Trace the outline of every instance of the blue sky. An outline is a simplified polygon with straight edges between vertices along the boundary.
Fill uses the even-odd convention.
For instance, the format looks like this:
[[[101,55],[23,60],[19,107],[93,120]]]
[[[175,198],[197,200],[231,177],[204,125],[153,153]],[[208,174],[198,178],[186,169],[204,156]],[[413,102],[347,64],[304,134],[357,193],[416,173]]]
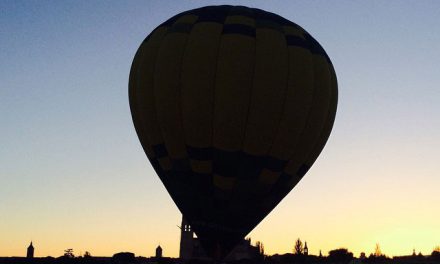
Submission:
[[[97,255],[110,255],[119,250],[129,250],[141,255],[153,254],[154,246],[160,242],[168,256],[177,256],[179,213],[146,159],[133,127],[128,104],[128,75],[133,57],[140,43],[153,28],[174,14],[205,5],[231,3],[256,7],[276,13],[302,26],[318,40],[328,53],[335,67],[339,84],[339,106],[334,128],[327,145],[312,169],[291,193],[251,234],[253,238],[264,242],[269,253],[290,251],[297,236],[307,240],[312,253],[345,246],[357,253],[374,249],[375,243],[380,243],[384,252],[390,254],[412,253],[413,247],[427,254],[439,243],[440,225],[433,220],[439,218],[440,154],[440,73],[438,65],[440,58],[440,2],[434,1],[321,1],[0,1],[0,213],[0,255],[20,255],[30,239],[36,241],[37,255],[60,255],[65,248],[72,247],[79,253],[88,250]]]

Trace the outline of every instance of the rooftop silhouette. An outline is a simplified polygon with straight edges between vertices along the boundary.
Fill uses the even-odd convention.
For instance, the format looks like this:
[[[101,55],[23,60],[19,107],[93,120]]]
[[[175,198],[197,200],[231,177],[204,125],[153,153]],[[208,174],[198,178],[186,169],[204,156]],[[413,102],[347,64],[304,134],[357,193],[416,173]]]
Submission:
[[[362,251],[358,258],[346,248],[339,248],[329,251],[325,257],[319,249],[319,255],[309,254],[309,248],[307,242],[303,242],[298,237],[293,246],[292,253],[268,255],[264,254],[264,248],[263,243],[259,242],[252,246],[250,239],[244,240],[243,244],[239,244],[221,263],[240,264],[310,264],[380,264],[385,263],[408,264],[436,264],[440,263],[440,246],[435,246],[431,254],[424,256],[420,252],[417,254],[415,248],[407,255],[390,257],[382,252],[378,243],[373,250],[375,251],[368,256]],[[74,250],[70,248],[65,250],[63,255],[58,257],[46,256],[48,257],[34,257],[34,251],[35,249],[32,241],[27,248],[26,257],[0,257],[0,264],[27,264],[31,263],[40,264],[112,264],[116,263],[123,264],[209,264],[219,263],[209,258],[205,254],[194,236],[190,226],[182,216],[181,237],[181,243],[180,258],[167,257],[163,255],[163,250],[162,246],[158,245],[155,251],[155,255],[150,257],[135,256],[135,254],[130,252],[122,252],[116,253],[111,257],[100,257],[92,256],[90,252],[86,251],[84,255],[75,257]]]

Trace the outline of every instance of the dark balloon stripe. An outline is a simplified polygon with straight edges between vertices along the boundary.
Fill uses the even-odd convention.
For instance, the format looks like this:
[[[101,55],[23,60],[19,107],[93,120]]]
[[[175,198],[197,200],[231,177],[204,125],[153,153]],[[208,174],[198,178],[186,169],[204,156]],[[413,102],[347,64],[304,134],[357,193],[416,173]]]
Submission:
[[[271,21],[281,26],[290,26],[296,28],[302,29],[300,26],[276,14],[264,11],[264,10],[253,8],[249,8],[242,6],[220,5],[222,6],[210,6],[196,9],[188,11],[177,16],[172,18],[161,25],[170,25],[179,17],[185,14],[193,14],[198,16],[197,22],[207,22],[224,23],[226,16],[241,16],[250,18],[256,21],[260,20],[264,20]]]
[[[204,22],[211,22],[223,24],[230,9],[230,6],[222,6],[220,7],[213,8],[211,7],[203,8],[203,12],[198,12],[198,18],[197,23]]]
[[[325,51],[322,47],[310,34],[306,33],[304,35],[310,44],[310,49],[313,54],[321,55],[322,56],[326,59],[329,64],[331,64],[330,58],[328,56]]]
[[[237,171],[237,169],[240,163],[240,152],[238,151],[234,152],[230,152],[217,149],[213,149],[213,173],[216,174],[226,177],[236,177]]]
[[[294,46],[301,47],[306,49],[310,49],[310,44],[305,40],[300,37],[291,35],[286,35],[286,39],[288,47],[289,46]]]
[[[275,172],[279,172],[283,170],[287,164],[288,161],[277,159],[273,157],[269,156],[268,156],[266,160],[265,167],[267,169]]]
[[[285,167],[288,161],[279,159],[269,156],[258,156],[249,154],[242,151],[226,151],[214,148],[198,148],[187,146],[187,152],[190,159],[195,160],[206,161],[213,160],[213,172],[226,177],[233,177],[238,171],[233,172],[235,169],[221,168],[228,165],[223,163],[233,162],[240,161],[240,167],[258,167],[258,175],[263,168],[276,172],[282,171]]]
[[[172,170],[177,171],[189,171],[191,170],[190,161],[187,157],[186,159],[173,159],[171,162],[172,166]]]
[[[206,174],[196,173],[192,172],[192,185],[194,185],[193,189],[197,190],[198,194],[206,201],[201,201],[204,202],[208,202],[212,193],[214,189],[213,182],[212,174]]]
[[[291,26],[297,28],[299,28],[299,26],[292,22],[276,14],[268,12],[258,9],[251,9],[255,12],[254,13],[253,17],[257,20],[267,20],[275,22],[280,25]]]
[[[160,158],[168,156],[168,153],[164,144],[157,144],[159,145],[154,145],[152,146],[153,150],[154,153],[156,158]]]
[[[256,27],[259,28],[267,28],[275,30],[281,32],[283,32],[283,30],[282,26],[274,21],[270,20],[256,20]]]
[[[285,189],[288,185],[287,183],[292,179],[292,175],[289,174],[285,172],[282,172],[276,184],[275,188],[273,188],[273,190],[280,189]]]
[[[302,177],[307,173],[310,168],[311,167],[305,164],[302,164],[296,173],[296,175]]]
[[[240,152],[239,162],[239,166],[237,172],[236,178],[239,179],[250,180],[252,179],[256,180],[259,176],[264,168],[265,164],[266,157],[260,157]]]
[[[212,160],[213,153],[213,149],[209,147],[205,148],[197,148],[189,146],[187,146],[187,152],[190,159],[205,161],[206,160]]]
[[[256,20],[268,20],[273,21],[280,24],[284,24],[285,23],[285,19],[284,19],[278,15],[258,9],[255,9],[255,8],[251,10],[253,10],[254,16]]]
[[[243,35],[256,38],[255,37],[255,29],[256,28],[241,24],[225,24],[223,30],[222,34],[236,34]]]
[[[311,46],[311,51],[313,54],[317,54],[320,55],[325,56],[325,52],[324,51],[320,46],[321,45],[317,45],[317,43],[313,43]]]
[[[242,6],[230,6],[230,10],[229,15],[232,16],[236,15],[241,16],[253,17],[254,15],[253,9]]]
[[[206,161],[213,160],[213,173],[226,177],[234,177],[246,179],[257,178],[263,169],[267,169],[275,172],[279,172],[283,170],[287,163],[285,160],[280,160],[270,156],[256,156],[240,151],[235,151],[233,152],[210,148],[198,148],[187,146],[188,158],[175,160],[175,159],[171,160],[172,170],[181,171],[190,170],[190,159],[195,160]],[[153,145],[153,149],[156,159],[162,158],[168,156],[168,153],[164,144]]]

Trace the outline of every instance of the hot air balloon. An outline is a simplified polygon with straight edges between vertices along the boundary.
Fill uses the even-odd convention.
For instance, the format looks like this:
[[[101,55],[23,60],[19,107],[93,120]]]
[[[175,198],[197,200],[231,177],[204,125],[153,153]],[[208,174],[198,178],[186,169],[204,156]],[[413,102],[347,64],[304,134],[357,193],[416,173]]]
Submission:
[[[141,44],[133,60],[129,81],[129,100],[134,125],[142,146],[148,158],[176,205],[192,226],[207,254],[220,260],[259,223],[293,188],[307,172],[317,158],[326,143],[334,122],[337,104],[337,81],[333,66],[325,51],[315,39],[298,25],[275,14],[258,9],[239,6],[210,6],[183,12],[171,18],[153,30]]]

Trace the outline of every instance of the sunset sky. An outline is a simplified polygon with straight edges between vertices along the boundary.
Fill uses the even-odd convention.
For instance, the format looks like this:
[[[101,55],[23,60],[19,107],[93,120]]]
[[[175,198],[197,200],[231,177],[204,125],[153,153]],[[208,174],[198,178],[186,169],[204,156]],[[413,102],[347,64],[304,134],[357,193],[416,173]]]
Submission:
[[[36,256],[60,256],[66,248],[73,248],[75,255],[90,251],[93,256],[110,256],[119,251],[129,251],[142,256],[153,256],[156,245],[161,244],[165,256],[178,257],[180,213],[147,160],[133,127],[128,100],[128,76],[133,57],[142,40],[159,24],[176,13],[206,5],[229,4],[250,6],[276,13],[302,26],[320,42],[333,62],[339,82],[339,103],[334,128],[327,144],[314,166],[295,188],[249,235],[253,241],[262,240],[267,254],[292,252],[294,241],[299,238],[308,242],[310,254],[326,253],[331,249],[346,247],[358,257],[360,252],[372,253],[377,242],[387,256],[411,254],[413,249],[429,255],[440,240],[440,1],[324,1],[199,1],[29,1],[1,0],[0,5],[0,256],[23,256],[30,241],[34,242]]]

